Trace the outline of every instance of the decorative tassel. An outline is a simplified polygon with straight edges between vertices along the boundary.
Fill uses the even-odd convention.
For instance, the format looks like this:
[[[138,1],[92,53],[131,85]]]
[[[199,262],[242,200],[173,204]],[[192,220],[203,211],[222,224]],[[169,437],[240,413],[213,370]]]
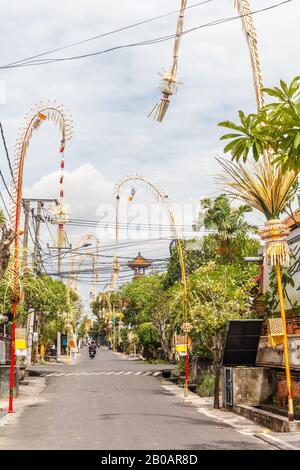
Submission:
[[[158,122],[162,122],[164,118],[169,107],[170,101],[169,97],[173,94],[171,93],[169,93],[163,92],[163,96],[160,101],[156,108],[155,113],[155,118]]]
[[[175,39],[173,50],[173,61],[172,66],[170,72],[164,71],[162,75],[162,97],[159,103],[153,108],[148,117],[154,112],[155,119],[161,123],[165,116],[169,106],[170,100],[170,96],[174,94],[177,90],[178,83],[177,79],[178,57],[181,42],[181,38],[183,31],[184,20],[184,16],[187,5],[187,0],[181,0],[180,13],[177,22],[176,34]]]
[[[129,194],[128,201],[131,202],[132,202],[133,199],[135,195],[136,191],[135,187],[134,189],[133,187],[131,190],[130,196]]]
[[[290,252],[287,241],[287,238],[291,230],[279,220],[274,219],[266,222],[265,224],[265,228],[259,232],[260,238],[266,242],[265,246],[264,255],[267,260],[271,266],[275,266],[278,262],[282,266],[289,266],[290,262]]]

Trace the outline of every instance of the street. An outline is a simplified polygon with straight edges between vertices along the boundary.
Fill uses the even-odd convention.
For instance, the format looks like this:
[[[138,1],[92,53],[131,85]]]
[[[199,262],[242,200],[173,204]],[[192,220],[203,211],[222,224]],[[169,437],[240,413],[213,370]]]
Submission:
[[[78,362],[74,365],[57,365],[41,367],[42,373],[46,375],[46,386],[37,402],[27,407],[21,416],[10,424],[0,428],[0,448],[5,449],[56,449],[60,450],[81,449],[123,450],[136,449],[180,449],[184,450],[207,449],[252,449],[262,450],[274,448],[254,437],[240,433],[227,425],[206,417],[192,407],[165,391],[154,374],[164,367],[139,363],[123,359],[112,352],[101,349],[94,360],[90,359],[85,348]]]

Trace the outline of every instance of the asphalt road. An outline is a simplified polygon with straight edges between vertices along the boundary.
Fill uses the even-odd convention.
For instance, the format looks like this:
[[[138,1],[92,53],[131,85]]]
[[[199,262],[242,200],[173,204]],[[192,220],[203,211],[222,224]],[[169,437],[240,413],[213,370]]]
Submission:
[[[270,449],[269,445],[253,437],[242,434],[232,428],[204,416],[193,407],[186,404],[163,389],[158,379],[153,374],[161,367],[142,364],[122,359],[110,351],[100,350],[94,360],[89,359],[87,351],[83,350],[81,358],[76,365],[48,366],[42,369],[46,375],[57,374],[46,377],[47,384],[38,401],[27,408],[19,418],[8,426],[0,428],[0,449],[97,449],[116,450],[141,449],[145,450],[156,449]]]

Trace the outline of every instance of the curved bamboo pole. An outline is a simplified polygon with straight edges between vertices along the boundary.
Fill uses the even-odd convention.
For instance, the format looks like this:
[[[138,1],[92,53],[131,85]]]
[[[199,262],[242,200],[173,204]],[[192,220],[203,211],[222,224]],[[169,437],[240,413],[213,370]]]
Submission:
[[[81,247],[87,242],[93,239],[96,243],[96,251],[98,257],[99,249],[99,241],[97,237],[95,235],[91,234],[87,234],[80,238],[76,245],[74,249],[75,250]],[[73,280],[71,275],[70,274],[68,278],[67,289],[67,302],[69,305],[70,301],[70,291],[72,288],[72,280]],[[74,267],[75,261],[77,256],[82,256],[77,254],[72,253],[70,271],[72,272]],[[77,269],[75,281],[77,282],[78,273]],[[83,256],[93,256],[95,255],[89,254],[84,254]],[[78,270],[81,265],[83,261],[83,259],[82,259],[79,264]]]
[[[187,283],[184,259],[180,234],[176,224],[176,220],[167,195],[154,183],[143,176],[127,176],[118,182],[115,189],[116,195],[116,237],[114,261],[114,266],[118,266],[118,254],[119,232],[119,213],[120,191],[125,184],[132,181],[137,181],[146,185],[154,194],[156,198],[160,201],[167,212],[171,226],[173,230],[176,240],[176,244],[179,258],[181,273],[181,284],[183,296],[183,315],[184,323],[187,323],[188,317],[188,294]],[[189,369],[188,366],[188,349],[187,347],[186,364],[186,375],[184,391],[185,396],[187,396],[188,390]],[[186,342],[188,345],[188,334],[186,334]],[[116,286],[116,281],[114,285],[114,289]]]
[[[39,104],[32,109],[30,116],[26,118],[17,140],[16,147],[15,158],[13,164],[12,191],[11,189],[12,199],[10,203],[10,222],[16,234],[14,242],[13,253],[13,314],[13,321],[11,337],[12,342],[11,355],[9,401],[8,413],[13,413],[13,407],[14,371],[15,365],[15,336],[17,309],[20,297],[18,289],[19,265],[18,267],[19,245],[20,219],[22,196],[24,164],[28,148],[33,132],[46,120],[53,122],[59,127],[61,135],[60,146],[64,148],[66,141],[71,139],[72,135],[72,126],[70,118],[67,115],[62,105],[51,104],[48,102]]]
[[[260,57],[258,48],[257,33],[251,12],[250,1],[248,0],[235,0],[235,6],[238,12],[241,16],[242,24],[249,49],[253,74],[253,79],[258,111],[264,107],[264,88]],[[280,310],[283,328],[284,345],[285,370],[287,389],[288,411],[288,420],[291,421],[294,419],[294,415],[291,378],[290,369],[288,339],[286,325],[286,317],[284,301],[284,295],[282,285],[282,279],[280,257],[276,257],[276,272],[278,288],[278,292],[280,303]],[[271,152],[267,150],[264,153],[264,159],[262,165],[271,166],[271,171],[275,172],[276,170],[271,160]],[[264,255],[268,258],[267,254]]]

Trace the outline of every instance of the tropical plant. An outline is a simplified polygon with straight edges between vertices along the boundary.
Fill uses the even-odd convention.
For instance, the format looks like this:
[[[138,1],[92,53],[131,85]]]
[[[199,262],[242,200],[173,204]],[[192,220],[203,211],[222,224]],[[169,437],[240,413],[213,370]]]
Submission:
[[[141,344],[143,348],[143,356],[148,359],[151,358],[155,358],[157,354],[157,349],[160,345],[160,341],[158,331],[154,324],[150,322],[146,322],[139,325],[138,332],[138,336]]]
[[[152,313],[156,306],[159,299],[163,292],[161,277],[158,275],[150,275],[152,276],[143,277],[123,286],[120,293],[121,297],[126,300],[126,306],[124,310],[124,320],[125,324],[129,324],[138,325],[147,322],[152,321]]]
[[[283,173],[281,167],[277,167],[268,161],[253,163],[247,166],[222,159],[217,159],[224,171],[218,178],[220,187],[231,197],[242,201],[246,203],[263,214],[267,220],[277,219],[286,209],[295,196],[297,188],[297,174],[294,172],[287,172]]]
[[[198,227],[204,226],[205,229],[210,230],[208,229],[216,230],[219,238],[223,240],[227,240],[231,238],[235,235],[243,235],[256,230],[256,227],[248,223],[245,219],[245,214],[252,212],[252,208],[248,205],[242,205],[238,207],[233,207],[229,199],[226,195],[222,194],[215,198],[216,199],[205,198],[201,200],[201,205],[204,212],[202,216],[202,223],[199,221]]]
[[[15,232],[12,228],[8,228],[6,222],[4,215],[2,210],[0,208],[0,230],[1,234],[0,241],[0,279],[2,279],[9,264],[10,256],[10,247],[15,238]]]
[[[190,281],[192,285],[193,295],[190,313],[193,326],[192,335],[200,337],[202,345],[212,354],[215,376],[214,407],[219,409],[219,386],[221,371],[221,364],[228,321],[232,319],[243,319],[251,317],[253,314],[251,309],[250,294],[254,284],[253,279],[253,272],[239,271],[233,265],[229,270],[227,266],[220,266],[210,263],[209,265],[201,268],[191,276]]]
[[[287,116],[292,113],[293,119],[296,119],[294,106],[298,109],[299,81],[297,76],[288,88],[283,81],[281,85],[282,89],[264,89],[258,46],[257,34],[251,13],[249,0],[235,0],[235,5],[240,15],[250,54],[257,105],[257,113],[246,116],[241,110],[239,113],[240,123],[236,124],[229,121],[223,121],[219,125],[235,131],[220,138],[231,141],[224,148],[224,153],[231,152],[232,158],[237,162],[218,159],[224,171],[221,177],[220,187],[230,196],[240,200],[263,213],[268,220],[275,219],[283,212],[294,195],[294,189],[298,171],[297,166],[293,164],[275,165],[280,161],[287,162],[286,157],[288,148],[291,148],[292,141],[288,139],[285,131],[293,132]],[[264,105],[264,91],[280,100],[274,104]],[[239,160],[248,160],[250,149],[253,158],[249,166],[242,165]],[[298,140],[295,135],[296,152],[298,148]],[[292,171],[287,170],[292,167]]]
[[[224,121],[218,124],[236,132],[223,135],[220,140],[231,140],[224,148],[224,153],[231,152],[233,160],[238,162],[241,158],[244,162],[248,159],[250,153],[256,162],[266,152],[273,154],[272,163],[279,164],[284,172],[289,171],[299,172],[300,168],[300,77],[295,77],[288,86],[283,80],[280,80],[280,86],[272,88],[264,88],[263,91],[268,95],[276,99],[275,101],[266,105],[255,114],[246,115],[241,111],[239,111],[240,124],[229,121]]]

